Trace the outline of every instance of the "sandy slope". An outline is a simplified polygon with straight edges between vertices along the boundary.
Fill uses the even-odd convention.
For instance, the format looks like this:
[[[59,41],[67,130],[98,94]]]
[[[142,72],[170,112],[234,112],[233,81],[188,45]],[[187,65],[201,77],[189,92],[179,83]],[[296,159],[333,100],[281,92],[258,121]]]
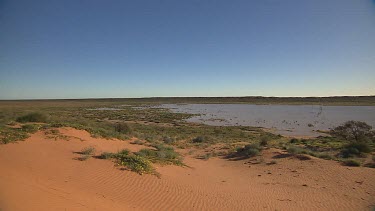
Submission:
[[[283,158],[277,159],[277,165],[255,164],[250,164],[245,161],[232,161],[216,158],[204,161],[186,157],[185,162],[193,168],[185,168],[174,166],[157,167],[158,172],[162,175],[161,179],[150,175],[141,176],[133,172],[118,170],[110,160],[90,159],[86,161],[78,161],[74,159],[80,155],[74,153],[88,146],[95,146],[99,152],[104,151],[116,151],[123,148],[138,150],[144,146],[133,145],[126,141],[107,140],[92,138],[87,132],[66,128],[60,131],[65,135],[70,136],[69,141],[47,139],[43,132],[38,132],[25,141],[12,144],[0,145],[0,210],[193,210],[369,210],[371,206],[375,204],[375,169],[342,167],[335,162],[316,159],[302,161],[291,158]],[[264,154],[265,162],[270,161],[272,157],[283,152],[275,150],[266,150]]]

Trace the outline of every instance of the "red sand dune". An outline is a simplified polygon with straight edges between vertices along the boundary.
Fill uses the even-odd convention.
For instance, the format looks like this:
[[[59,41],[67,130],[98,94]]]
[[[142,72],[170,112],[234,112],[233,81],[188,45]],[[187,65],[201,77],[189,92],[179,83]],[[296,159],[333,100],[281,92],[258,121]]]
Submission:
[[[218,158],[213,158],[207,161],[199,160],[186,156],[185,163],[192,168],[173,166],[157,166],[157,170],[161,175],[161,179],[151,175],[139,175],[133,172],[120,170],[114,166],[112,161],[92,158],[86,161],[78,161],[73,159],[80,156],[74,153],[88,146],[94,146],[97,150],[97,155],[103,151],[116,151],[125,148],[132,150],[138,150],[145,146],[133,145],[128,141],[110,140],[92,138],[87,132],[64,127],[60,133],[71,137],[67,140],[49,140],[41,130],[25,141],[12,144],[0,145],[0,210],[146,210],[369,210],[375,203],[375,169],[365,168],[343,167],[336,162],[312,158],[312,160],[302,161],[292,158],[279,158],[276,165],[256,164],[249,164],[246,160],[238,161],[230,161]],[[263,154],[265,162],[271,161],[272,157],[283,152],[277,150],[266,150]]]

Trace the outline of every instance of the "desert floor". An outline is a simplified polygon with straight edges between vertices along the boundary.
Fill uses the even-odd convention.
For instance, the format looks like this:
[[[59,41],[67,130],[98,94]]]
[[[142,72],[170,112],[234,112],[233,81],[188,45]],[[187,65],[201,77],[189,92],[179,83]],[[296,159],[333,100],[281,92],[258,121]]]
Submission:
[[[60,132],[69,138],[53,140],[47,137],[43,131],[39,131],[24,141],[4,145],[0,145],[0,211],[15,210],[370,210],[375,204],[375,169],[360,167],[345,167],[334,161],[329,161],[311,157],[311,160],[301,160],[287,156],[282,150],[270,149],[263,151],[264,162],[257,164],[249,160],[232,161],[222,158],[212,158],[208,160],[198,160],[184,151],[184,162],[190,167],[170,166],[156,166],[161,178],[152,175],[141,175],[116,167],[113,161],[93,158],[81,162],[75,159],[80,156],[75,153],[89,146],[95,146],[97,155],[104,151],[115,152],[124,148],[138,150],[145,146],[132,144],[128,141],[110,140],[93,138],[85,131],[81,131],[70,128],[60,128]],[[271,160],[278,161],[273,165],[266,165]]]

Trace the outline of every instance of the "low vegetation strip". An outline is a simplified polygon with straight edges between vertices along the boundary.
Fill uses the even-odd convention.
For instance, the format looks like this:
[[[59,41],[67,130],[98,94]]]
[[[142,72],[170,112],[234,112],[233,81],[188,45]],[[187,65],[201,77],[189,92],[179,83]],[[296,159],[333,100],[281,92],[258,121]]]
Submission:
[[[88,131],[93,137],[114,138],[122,140],[127,140],[132,137],[136,137],[140,141],[134,141],[134,144],[143,144],[154,147],[154,149],[145,149],[133,154],[142,157],[154,163],[181,165],[181,158],[169,147],[206,149],[221,143],[223,150],[218,153],[214,150],[206,151],[203,158],[220,155],[231,154],[243,158],[261,155],[263,149],[269,147],[287,150],[289,154],[298,155],[303,154],[329,160],[345,161],[349,159],[356,160],[365,166],[372,166],[366,163],[366,157],[374,151],[374,131],[370,126],[362,122],[350,121],[333,129],[324,136],[307,139],[291,139],[270,133],[254,127],[234,126],[212,126],[185,122],[184,119],[192,115],[173,113],[165,109],[150,107],[137,108],[142,105],[134,102],[124,106],[122,101],[114,101],[110,103],[104,101],[90,104],[86,102],[79,107],[79,103],[66,106],[45,106],[36,106],[7,108],[3,106],[0,113],[0,143],[5,144],[26,139],[31,134],[41,129],[52,131],[59,127],[70,127]],[[96,110],[88,109],[98,106],[117,108],[108,110]],[[110,157],[110,154],[102,156]]]

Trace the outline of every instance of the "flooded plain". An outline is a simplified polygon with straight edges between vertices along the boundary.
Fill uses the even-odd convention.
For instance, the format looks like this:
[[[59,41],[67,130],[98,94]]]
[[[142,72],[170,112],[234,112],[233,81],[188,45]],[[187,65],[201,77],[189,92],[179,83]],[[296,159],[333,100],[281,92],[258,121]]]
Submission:
[[[274,132],[282,135],[291,136],[307,136],[312,137],[322,135],[318,131],[323,131],[328,130],[350,120],[363,121],[375,128],[375,106],[330,106],[308,105],[262,105],[240,104],[161,104],[158,108],[167,108],[174,112],[181,113],[197,114],[198,115],[185,120],[189,122],[201,123],[218,126],[252,126],[266,128],[270,129]]]

